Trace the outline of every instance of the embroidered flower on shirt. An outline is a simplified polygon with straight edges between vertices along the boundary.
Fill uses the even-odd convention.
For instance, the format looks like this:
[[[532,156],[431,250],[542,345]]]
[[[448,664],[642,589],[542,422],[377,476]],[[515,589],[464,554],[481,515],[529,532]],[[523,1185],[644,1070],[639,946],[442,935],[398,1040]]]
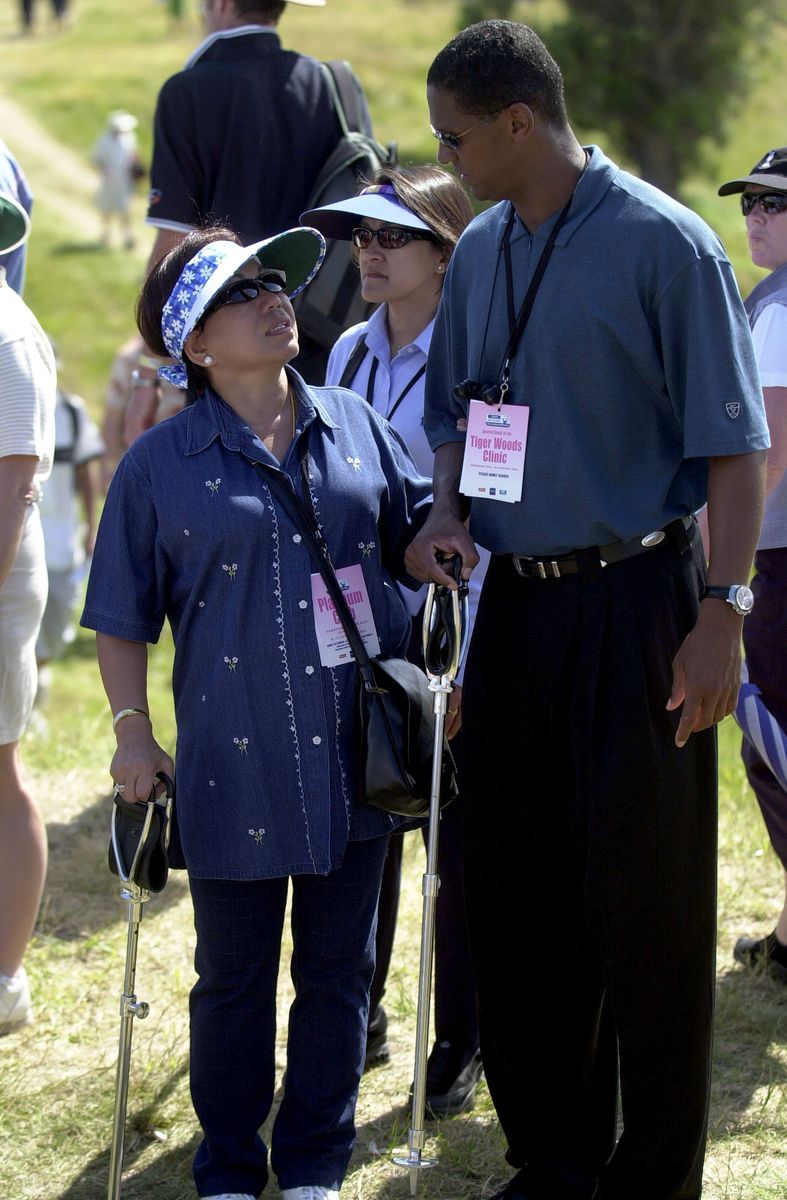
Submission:
[[[222,569],[228,573],[230,579],[234,580],[237,570],[237,563],[233,563],[229,564],[222,564]]]
[[[222,478],[218,477],[214,480],[206,480],[205,483],[206,486],[210,491],[212,495],[216,495],[219,489],[221,483],[221,479]]]
[[[239,660],[237,656],[229,657],[224,655],[224,661],[228,668],[231,673],[235,673],[237,664]]]
[[[260,845],[265,835],[265,828],[260,828],[256,830],[252,828],[248,830],[249,835],[253,837],[257,845]]]
[[[372,550],[376,548],[376,544],[373,540],[367,543],[362,542],[358,543],[358,547],[362,552],[362,557],[370,557]]]
[[[247,754],[249,739],[247,738],[242,738],[234,737],[233,741],[242,755]]]
[[[347,456],[346,461],[353,467],[355,471],[361,471],[361,460],[357,457]]]

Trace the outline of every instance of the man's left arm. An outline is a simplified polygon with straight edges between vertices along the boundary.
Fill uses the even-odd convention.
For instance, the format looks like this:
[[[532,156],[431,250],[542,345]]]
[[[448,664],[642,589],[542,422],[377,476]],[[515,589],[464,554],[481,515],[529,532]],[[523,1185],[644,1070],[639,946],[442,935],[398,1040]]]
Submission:
[[[667,708],[671,711],[683,706],[675,741],[679,747],[684,746],[691,733],[706,729],[733,711],[737,701],[740,679],[740,645],[743,620],[725,600],[708,597],[701,602],[696,624],[684,641],[673,661],[673,685]],[[708,489],[708,517],[711,553],[708,569],[708,584],[713,585],[731,585],[748,581],[762,520],[765,490],[766,450],[739,455],[710,458]]]

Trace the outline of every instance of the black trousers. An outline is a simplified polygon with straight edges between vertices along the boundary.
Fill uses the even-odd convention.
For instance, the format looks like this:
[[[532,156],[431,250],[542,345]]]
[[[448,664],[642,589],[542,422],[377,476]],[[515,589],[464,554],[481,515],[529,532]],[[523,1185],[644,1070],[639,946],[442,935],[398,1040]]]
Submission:
[[[743,638],[750,680],[761,689],[763,701],[782,729],[787,731],[787,659],[784,651],[787,646],[787,547],[758,551],[755,560],[756,574],[752,584],[755,597],[754,610],[744,623]],[[742,755],[750,783],[759,803],[772,846],[783,867],[787,871],[787,795],[781,785],[750,743],[744,737]]]
[[[696,1200],[700,1195],[708,1105],[714,986],[716,827],[716,747],[714,730],[692,736],[682,751],[673,745],[678,715],[666,713],[672,658],[695,620],[704,568],[697,537],[690,547],[662,546],[591,575],[542,581],[520,579],[508,558],[494,559],[486,579],[465,675],[464,732],[472,752],[465,759],[467,905],[481,1017],[481,1045],[487,1081],[509,1146],[507,1160],[521,1169],[527,1199]],[[619,1080],[623,1131],[616,1145],[616,1100]]]

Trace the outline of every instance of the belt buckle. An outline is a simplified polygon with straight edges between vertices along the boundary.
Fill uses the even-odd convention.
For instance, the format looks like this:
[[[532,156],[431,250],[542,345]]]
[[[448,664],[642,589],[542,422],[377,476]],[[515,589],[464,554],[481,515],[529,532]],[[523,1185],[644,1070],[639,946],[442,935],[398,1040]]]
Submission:
[[[530,556],[518,555],[512,555],[513,564],[516,571],[521,577],[527,579],[536,576],[524,570],[522,564],[526,563],[538,571],[538,579],[545,580],[551,576],[556,579],[562,578],[558,562],[554,560],[542,560]],[[547,565],[552,569],[548,573]]]

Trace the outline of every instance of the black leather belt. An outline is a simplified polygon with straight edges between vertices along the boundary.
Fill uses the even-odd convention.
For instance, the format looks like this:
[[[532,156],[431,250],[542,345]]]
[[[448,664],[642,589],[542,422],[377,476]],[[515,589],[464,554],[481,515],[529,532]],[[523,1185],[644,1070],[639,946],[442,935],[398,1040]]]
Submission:
[[[614,542],[604,546],[591,547],[552,558],[518,555],[514,554],[510,556],[515,570],[520,577],[528,579],[555,579],[584,572],[595,572],[608,565],[618,563],[657,547],[668,540],[684,549],[690,544],[690,532],[695,524],[695,517],[689,516],[675,520],[662,529],[623,541]]]

